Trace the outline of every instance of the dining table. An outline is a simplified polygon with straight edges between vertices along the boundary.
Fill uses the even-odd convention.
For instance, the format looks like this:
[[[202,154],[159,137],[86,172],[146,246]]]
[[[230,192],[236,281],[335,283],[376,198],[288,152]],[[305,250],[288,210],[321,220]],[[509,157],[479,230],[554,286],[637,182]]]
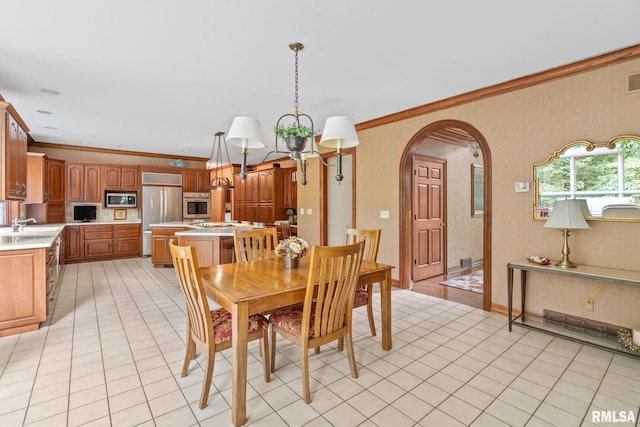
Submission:
[[[247,341],[247,327],[249,315],[267,312],[304,301],[309,270],[309,257],[303,257],[297,269],[285,269],[281,258],[274,257],[255,261],[214,265],[200,268],[201,279],[207,296],[232,314],[232,423],[236,426],[246,423]],[[381,343],[383,350],[392,350],[391,326],[391,270],[393,266],[376,262],[362,261],[358,284],[380,283]]]

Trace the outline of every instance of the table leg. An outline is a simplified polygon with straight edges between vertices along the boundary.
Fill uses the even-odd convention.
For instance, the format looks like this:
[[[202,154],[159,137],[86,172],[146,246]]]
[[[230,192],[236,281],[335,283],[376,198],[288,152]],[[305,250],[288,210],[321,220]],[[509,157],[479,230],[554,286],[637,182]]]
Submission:
[[[391,323],[391,270],[387,268],[384,279],[381,283],[381,320],[382,348],[385,350],[392,350]]]
[[[526,321],[525,320],[525,305],[526,289],[527,271],[525,270],[521,270],[521,312],[522,322]]]
[[[507,277],[508,299],[508,320],[509,332],[513,331],[512,330],[513,318],[512,319],[513,305],[513,268],[509,267],[507,269]]]
[[[248,303],[241,303],[233,306],[232,315],[232,418],[232,422],[236,427],[246,423],[246,391],[247,361],[248,307]]]

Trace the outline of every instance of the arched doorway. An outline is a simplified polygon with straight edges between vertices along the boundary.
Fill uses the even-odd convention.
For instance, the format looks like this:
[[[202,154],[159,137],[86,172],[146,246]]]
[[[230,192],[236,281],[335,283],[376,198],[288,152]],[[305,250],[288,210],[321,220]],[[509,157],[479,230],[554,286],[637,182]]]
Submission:
[[[441,133],[447,129],[458,129],[471,136],[478,144],[483,157],[484,177],[484,201],[483,234],[484,285],[483,302],[483,309],[487,311],[491,310],[491,222],[492,214],[491,191],[491,155],[487,142],[481,133],[473,126],[465,122],[454,120],[442,120],[425,126],[410,139],[403,152],[400,163],[400,212],[402,212],[400,224],[400,247],[409,249],[401,251],[400,262],[400,287],[408,288],[412,270],[413,238],[413,223],[411,214],[413,205],[412,186],[413,179],[412,174],[412,160],[420,143],[431,136]]]

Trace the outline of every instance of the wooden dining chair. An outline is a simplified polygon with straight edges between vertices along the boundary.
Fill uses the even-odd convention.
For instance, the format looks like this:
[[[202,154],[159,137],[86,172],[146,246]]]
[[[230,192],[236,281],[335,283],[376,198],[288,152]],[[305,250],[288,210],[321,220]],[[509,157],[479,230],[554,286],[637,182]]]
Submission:
[[[312,246],[304,303],[273,311],[270,316],[271,344],[271,372],[275,370],[276,331],[300,347],[303,392],[305,404],[311,402],[309,386],[309,367],[308,354],[310,348],[317,348],[324,344],[341,339],[346,339],[347,351],[352,377],[358,378],[352,338],[352,313],[355,289],[360,271],[363,243],[359,242],[352,245],[340,246]]]
[[[231,313],[222,308],[210,310],[199,271],[195,250],[192,246],[176,246],[173,239],[169,244],[174,267],[180,288],[186,300],[187,312],[187,342],[186,353],[181,376],[185,377],[188,372],[190,361],[196,357],[196,350],[198,346],[207,354],[205,371],[199,404],[200,410],[206,406],[214,369],[215,353],[230,348],[232,343],[232,324]],[[255,314],[249,317],[248,332],[248,341],[260,339],[263,358],[265,383],[270,381],[270,373],[268,333],[268,321],[263,315]]]
[[[378,252],[381,229],[365,229],[347,228],[345,234],[345,239],[344,244],[352,244],[360,241],[364,241],[363,258],[364,261],[376,262]],[[360,307],[366,305],[371,335],[376,337],[376,332],[373,311],[372,295],[373,291],[373,283],[361,284],[356,288],[354,308]]]
[[[290,224],[286,223],[287,224],[278,224],[275,226],[277,230],[277,237],[278,241],[283,240],[288,238],[292,236]]]
[[[236,262],[245,262],[254,260],[271,258],[276,256],[274,250],[278,242],[276,228],[272,227],[271,228],[244,230],[233,229],[234,241],[234,247]]]

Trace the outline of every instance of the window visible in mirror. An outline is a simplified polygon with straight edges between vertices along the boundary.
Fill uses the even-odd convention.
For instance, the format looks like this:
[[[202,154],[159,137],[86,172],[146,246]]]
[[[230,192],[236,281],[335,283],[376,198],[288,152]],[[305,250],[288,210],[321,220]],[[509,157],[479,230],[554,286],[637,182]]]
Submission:
[[[591,217],[602,217],[604,207],[612,205],[640,205],[640,142],[634,138],[617,137],[605,144],[593,144],[587,141],[580,141],[570,144],[549,158],[546,162],[534,165],[534,179],[537,183],[537,204],[533,215],[538,218],[545,218],[556,199],[583,198],[587,200]]]

